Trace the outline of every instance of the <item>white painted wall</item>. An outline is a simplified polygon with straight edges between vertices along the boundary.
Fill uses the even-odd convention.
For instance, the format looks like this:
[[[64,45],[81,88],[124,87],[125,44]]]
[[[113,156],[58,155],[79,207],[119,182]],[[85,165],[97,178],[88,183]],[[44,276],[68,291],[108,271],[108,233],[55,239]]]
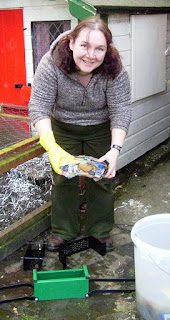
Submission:
[[[167,33],[166,37],[167,41],[166,46],[167,50],[166,61],[166,82],[165,91],[150,96],[132,103],[132,120],[129,131],[124,144],[123,149],[118,162],[118,170],[136,159],[162,142],[170,136],[170,14],[167,15]],[[131,18],[129,14],[115,14],[109,16],[109,21],[108,23],[114,37],[114,43],[119,50],[122,57],[123,63],[129,74],[131,81],[132,79],[132,55],[131,26],[130,22]]]
[[[33,68],[33,58],[32,51],[31,30],[31,22],[42,21],[51,21],[70,20],[71,22],[71,27],[72,27],[77,23],[77,19],[75,19],[71,16],[69,12],[67,3],[64,0],[62,4],[57,3],[62,1],[55,1],[55,4],[53,4],[53,1],[43,1],[47,3],[47,5],[39,6],[41,5],[35,5],[40,0],[32,0],[34,1],[34,6],[24,6],[23,16],[24,20],[24,28],[28,28],[25,31],[25,46],[26,60],[27,82],[32,84],[34,75]],[[32,2],[31,0],[29,1]]]
[[[132,101],[134,101],[142,99],[166,90],[166,55],[165,55],[167,40],[167,14],[153,14],[151,15],[134,15],[131,17],[132,53],[132,64],[131,68],[132,72]]]
[[[130,27],[130,16],[127,14],[116,14],[112,15],[109,15],[108,24],[109,27],[112,32],[114,45],[116,46],[120,53],[122,58],[123,63],[126,68],[128,72],[130,77],[131,77],[130,71],[131,63],[131,46]]]
[[[170,14],[168,15],[167,30],[167,51],[166,62],[167,78],[167,88],[170,92]]]

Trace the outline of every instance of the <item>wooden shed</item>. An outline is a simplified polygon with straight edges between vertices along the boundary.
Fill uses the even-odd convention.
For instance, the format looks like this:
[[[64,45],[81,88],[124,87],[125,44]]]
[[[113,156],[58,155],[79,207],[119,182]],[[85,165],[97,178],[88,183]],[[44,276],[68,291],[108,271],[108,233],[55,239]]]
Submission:
[[[133,117],[129,132],[124,145],[123,150],[119,158],[118,168],[122,167],[136,159],[168,138],[170,134],[169,130],[170,122],[170,4],[169,0],[88,0],[87,2],[97,8],[97,13],[108,22],[109,27],[113,34],[114,43],[119,50],[125,67],[128,71],[131,81]],[[1,36],[0,67],[2,71],[3,77],[0,83],[0,102],[17,105],[27,105],[27,101],[22,98],[22,87],[27,87],[32,85],[35,69],[42,56],[48,49],[52,41],[61,33],[66,30],[74,27],[77,23],[77,19],[70,14],[67,1],[63,0],[0,0],[0,20]]]
[[[110,0],[106,1],[98,0],[94,1],[90,0],[88,2],[96,7],[103,18],[108,19],[108,24],[113,34],[115,44],[121,53],[124,64],[129,74],[131,81],[133,117],[129,132],[124,145],[122,154],[119,158],[119,162],[118,167],[120,168],[131,162],[159,144],[168,138],[170,134],[170,0],[152,0],[147,1],[133,0]]]

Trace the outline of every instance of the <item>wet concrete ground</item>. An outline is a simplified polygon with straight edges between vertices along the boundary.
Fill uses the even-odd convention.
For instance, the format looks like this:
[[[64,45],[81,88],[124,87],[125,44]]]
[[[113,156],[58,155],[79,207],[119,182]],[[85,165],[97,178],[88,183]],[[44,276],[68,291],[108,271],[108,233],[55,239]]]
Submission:
[[[134,264],[133,246],[130,235],[131,230],[136,221],[146,216],[159,213],[170,213],[170,163],[167,156],[167,151],[170,145],[170,141],[163,145],[123,170],[116,178],[115,199],[115,226],[111,233],[114,243],[114,250],[103,257],[91,249],[75,254],[68,258],[68,268],[82,268],[83,265],[87,265],[89,273],[91,277],[106,278],[133,278],[135,273]],[[8,319],[15,320],[19,319],[26,320],[40,319],[45,320],[128,320],[142,320],[137,311],[134,293],[112,293],[110,294],[94,294],[88,298],[76,299],[69,299],[50,301],[22,301],[9,303],[0,305],[0,320],[4,320]],[[6,285],[10,283],[28,282],[32,282],[32,271],[23,271],[23,262],[21,258],[25,253],[26,248],[25,246],[0,263],[0,273],[1,285]],[[62,265],[59,261],[57,253],[46,252],[42,267],[42,270],[55,270],[62,269]],[[20,296],[24,294],[33,294],[32,289],[18,289],[8,290],[1,292],[1,299],[14,296]],[[123,285],[104,282],[99,283],[90,283],[90,290],[95,289],[102,289],[106,288],[110,289],[125,288]],[[39,236],[35,241],[40,241],[48,236],[50,230],[47,230],[44,234]],[[161,152],[166,153],[166,157],[156,157]]]

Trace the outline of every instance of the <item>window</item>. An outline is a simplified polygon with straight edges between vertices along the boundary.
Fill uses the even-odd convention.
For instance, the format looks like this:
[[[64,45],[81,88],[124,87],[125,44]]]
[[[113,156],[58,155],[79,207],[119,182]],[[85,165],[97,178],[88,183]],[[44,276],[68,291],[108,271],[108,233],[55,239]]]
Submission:
[[[34,73],[43,55],[48,51],[51,44],[61,33],[65,31],[70,29],[70,21],[53,21],[49,22],[32,22],[32,37],[33,53]]]

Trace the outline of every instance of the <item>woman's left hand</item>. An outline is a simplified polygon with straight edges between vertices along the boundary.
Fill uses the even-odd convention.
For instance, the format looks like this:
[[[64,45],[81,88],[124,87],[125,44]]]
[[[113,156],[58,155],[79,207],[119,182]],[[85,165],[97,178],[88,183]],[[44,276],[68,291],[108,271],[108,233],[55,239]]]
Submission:
[[[111,179],[111,178],[115,177],[116,173],[117,162],[119,154],[119,151],[116,149],[113,148],[110,150],[103,156],[97,161],[102,162],[107,161],[109,163],[108,170],[105,176],[105,178]]]

